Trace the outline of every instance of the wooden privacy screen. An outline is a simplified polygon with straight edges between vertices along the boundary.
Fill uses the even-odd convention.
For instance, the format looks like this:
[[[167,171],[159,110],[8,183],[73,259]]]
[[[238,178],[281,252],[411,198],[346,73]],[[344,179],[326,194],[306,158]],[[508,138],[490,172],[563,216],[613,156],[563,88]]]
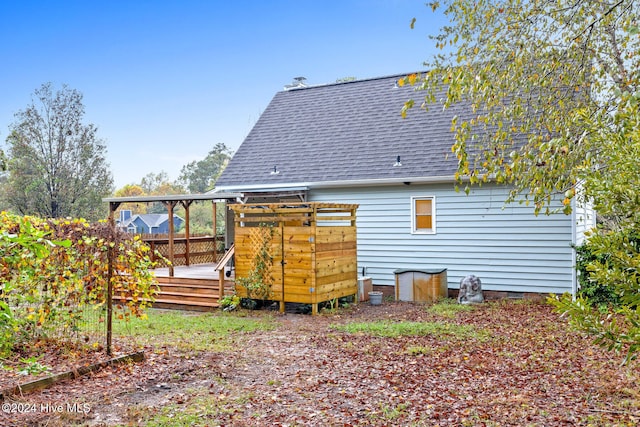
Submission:
[[[267,299],[280,302],[280,310],[284,311],[286,302],[312,304],[312,314],[318,313],[318,303],[346,296],[357,294],[357,266],[356,205],[313,202],[303,203],[257,204],[229,205],[234,212],[235,238],[235,260],[236,292],[240,297],[248,297],[246,288],[238,285],[244,278],[255,276],[257,262],[265,248],[269,254],[270,264],[264,278],[268,283],[270,292]],[[265,266],[268,262],[260,264]]]

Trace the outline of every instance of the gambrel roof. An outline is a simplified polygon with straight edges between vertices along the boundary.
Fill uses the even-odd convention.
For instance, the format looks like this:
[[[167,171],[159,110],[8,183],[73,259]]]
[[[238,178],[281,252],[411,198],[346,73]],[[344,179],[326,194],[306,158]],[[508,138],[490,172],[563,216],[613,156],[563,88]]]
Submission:
[[[216,189],[251,188],[340,183],[344,185],[360,182],[400,182],[422,180],[451,180],[457,168],[457,161],[450,151],[454,139],[450,121],[460,108],[456,107],[444,111],[441,106],[433,106],[426,112],[419,107],[424,96],[409,86],[400,87],[395,83],[407,74],[392,76],[286,90],[277,93],[237,151],[216,184]],[[416,100],[416,107],[408,112],[404,120],[400,113],[405,102],[412,98]],[[394,166],[399,155],[401,166]]]

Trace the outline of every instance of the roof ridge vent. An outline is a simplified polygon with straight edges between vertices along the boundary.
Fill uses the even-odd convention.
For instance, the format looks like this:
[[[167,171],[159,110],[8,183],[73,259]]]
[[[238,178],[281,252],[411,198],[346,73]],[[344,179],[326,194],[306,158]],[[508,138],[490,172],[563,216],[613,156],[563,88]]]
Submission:
[[[290,84],[284,86],[284,90],[298,89],[307,87],[307,86],[305,82],[307,80],[306,77],[299,76],[301,77],[294,77],[293,82]]]

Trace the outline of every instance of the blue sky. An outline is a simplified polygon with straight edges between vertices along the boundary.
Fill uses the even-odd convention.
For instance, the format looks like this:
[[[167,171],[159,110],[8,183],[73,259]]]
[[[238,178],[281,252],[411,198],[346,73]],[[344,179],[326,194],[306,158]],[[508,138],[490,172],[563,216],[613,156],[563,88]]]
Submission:
[[[64,84],[83,93],[87,121],[99,126],[98,134],[107,144],[107,156],[117,188],[137,182],[148,173],[166,171],[173,181],[185,163],[203,158],[216,143],[224,143],[233,150],[237,148],[274,95],[297,76],[305,76],[308,84],[330,83],[345,77],[369,78],[421,70],[423,62],[436,52],[428,37],[445,24],[442,16],[432,13],[423,0],[348,0],[116,1],[24,1],[1,1],[0,48],[0,138],[3,147],[15,112],[28,106],[34,89],[49,81],[57,88]],[[418,18],[415,30],[409,28],[412,17]]]

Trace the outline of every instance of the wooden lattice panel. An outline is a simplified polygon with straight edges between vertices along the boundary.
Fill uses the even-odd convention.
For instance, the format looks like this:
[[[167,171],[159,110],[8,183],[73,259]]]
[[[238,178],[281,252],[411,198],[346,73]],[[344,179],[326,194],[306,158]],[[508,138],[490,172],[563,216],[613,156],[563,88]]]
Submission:
[[[193,237],[189,239],[189,264],[192,265],[196,264],[213,263],[217,261],[214,257],[214,248],[217,244],[216,259],[223,255],[223,250],[221,242],[219,241],[220,237],[216,238],[209,236],[203,236],[201,237]],[[181,237],[174,239],[174,266],[181,266],[186,265],[186,238]],[[152,250],[158,251],[165,258],[169,259],[169,243],[167,238],[148,238],[147,242],[150,246]],[[158,261],[158,267],[167,267],[165,263]]]
[[[249,237],[252,250],[252,257],[251,270],[256,269],[260,263],[264,264],[262,281],[265,283],[272,283],[271,274],[273,260],[271,255],[272,251],[271,247],[272,231],[270,227],[258,227],[256,228],[251,228],[250,231]]]
[[[266,226],[259,227],[248,227],[240,229],[236,234],[236,250],[235,254],[236,264],[236,292],[241,296],[262,299],[266,297],[271,298],[272,294],[271,286],[273,282],[272,271],[273,271],[274,231],[272,227]],[[258,288],[251,292],[247,292],[246,285],[243,286],[243,281],[248,279],[258,280],[262,283],[269,286],[264,293]]]

